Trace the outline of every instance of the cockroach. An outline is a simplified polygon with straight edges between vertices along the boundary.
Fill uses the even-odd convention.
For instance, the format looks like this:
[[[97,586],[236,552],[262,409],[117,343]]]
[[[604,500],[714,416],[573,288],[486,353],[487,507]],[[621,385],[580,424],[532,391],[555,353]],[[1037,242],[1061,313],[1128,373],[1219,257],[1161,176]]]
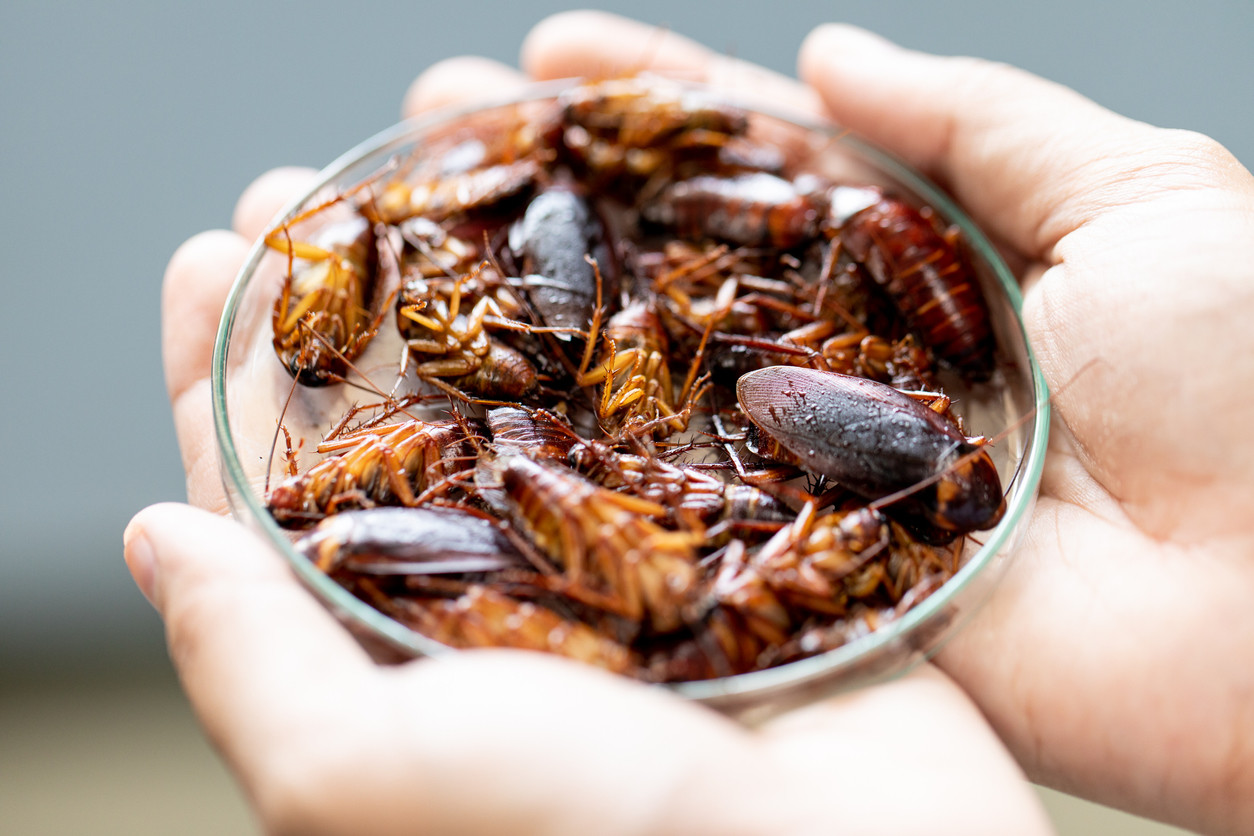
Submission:
[[[463,510],[440,506],[417,508],[383,507],[341,512],[325,519],[298,540],[295,548],[307,556],[318,568],[329,574],[341,572],[380,576],[416,574],[457,574],[487,572],[526,565],[524,559],[494,521]]]
[[[671,183],[656,198],[641,206],[641,214],[648,220],[674,229],[682,236],[689,238],[711,237],[746,246],[768,246],[789,249],[810,240],[817,234],[821,213],[821,206],[788,180],[762,171],[731,177],[702,175]]]
[[[499,208],[515,199],[521,199],[533,189],[542,170],[541,161],[532,158],[441,176],[422,182],[393,181],[387,185],[379,196],[361,204],[363,213],[378,221],[394,225],[418,216],[437,222],[462,217],[473,212]]]
[[[377,505],[398,504],[414,505],[417,494],[427,486],[433,475],[446,476],[457,470],[457,457],[465,455],[466,430],[456,421],[430,422],[412,419],[397,424],[377,426],[340,436],[332,442],[319,446],[319,453],[334,453],[306,471],[288,478],[270,491],[266,501],[269,511],[282,526],[293,528],[307,527],[338,511]]]
[[[584,387],[601,383],[601,396],[597,400],[597,414],[604,427],[616,429],[630,422],[647,422],[663,416],[670,418],[678,411],[668,363],[670,354],[667,335],[651,306],[644,302],[634,302],[610,318],[604,332],[607,349],[601,360],[579,376],[577,382]],[[683,429],[677,425],[672,425],[672,429]]]
[[[378,254],[373,225],[359,216],[324,228],[311,242],[291,241],[287,225],[266,235],[266,245],[289,257],[289,270],[273,311],[273,345],[284,367],[299,382],[307,386],[322,386],[343,379],[348,364],[358,356],[376,332],[381,314],[374,312],[378,269]]]
[[[417,276],[428,279],[443,277],[453,278],[472,273],[481,260],[481,248],[471,241],[453,236],[442,227],[427,218],[415,217],[396,225],[403,244],[400,262],[402,275],[406,277]]]
[[[794,462],[813,474],[824,476],[867,500],[875,500],[921,485],[884,509],[939,539],[995,526],[1006,510],[1000,479],[989,454],[938,413],[900,391],[879,382],[829,372],[778,365],[748,373],[737,382],[737,397],[741,408],[756,427]]]
[[[618,673],[631,673],[638,664],[634,654],[622,644],[583,623],[566,619],[549,609],[529,601],[521,601],[481,585],[474,585],[457,599],[388,597],[378,596],[376,603],[380,609],[411,629],[450,647],[470,648],[483,647],[507,647],[552,653]]]
[[[554,188],[540,193],[531,201],[523,215],[510,229],[509,245],[522,264],[524,275],[522,281],[524,291],[541,318],[541,324],[555,328],[587,329],[592,318],[597,298],[597,267],[586,257],[591,256],[596,264],[609,264],[608,254],[601,245],[603,234],[602,226],[583,197],[568,189]]]
[[[929,357],[912,333],[893,341],[862,329],[842,330],[842,323],[825,318],[780,335],[774,351],[789,345],[813,348],[813,354],[779,355],[779,364],[802,365],[848,375],[868,378],[891,384],[895,389],[922,390],[937,387]],[[760,341],[757,345],[759,351],[765,351]]]
[[[516,407],[496,407],[487,412],[487,424],[493,445],[498,451],[513,452],[525,452],[535,460],[565,461],[570,454],[573,447],[582,441],[570,427],[568,421],[546,410],[528,410]]]
[[[635,622],[647,622],[654,633],[670,633],[683,625],[696,601],[695,540],[692,535],[665,530],[652,519],[665,516],[665,509],[655,503],[601,488],[564,467],[537,462],[523,455],[509,456],[498,466],[501,482],[509,499],[512,517],[539,549],[563,569],[567,583],[562,590],[572,597]]]
[[[537,369],[520,352],[490,337],[484,327],[488,314],[495,313],[499,319],[506,319],[492,298],[485,295],[478,298],[468,313],[463,310],[463,288],[468,276],[458,275],[446,297],[432,280],[414,279],[405,284],[398,299],[397,315],[400,331],[407,344],[406,361],[410,355],[418,359],[416,374],[420,378],[434,383],[444,381],[455,390],[463,390],[490,397],[521,397],[530,393],[537,385]]]
[[[703,533],[708,544],[721,541],[725,533],[735,531],[738,536],[753,536],[752,531],[772,531],[795,516],[794,512],[780,500],[750,485],[726,482],[694,467],[671,464],[654,455],[618,453],[597,442],[584,442],[571,450],[571,464],[599,485],[658,504],[666,509],[669,522],[678,529]]]
[[[717,162],[719,152],[732,138],[742,136],[748,128],[747,114],[738,108],[704,101],[699,93],[659,79],[625,78],[574,87],[559,96],[565,126],[561,142],[567,154],[593,177],[594,183],[621,188],[627,179],[645,180],[672,171],[680,162],[698,160]]]
[[[818,515],[813,503],[808,503],[795,519],[753,556],[751,563],[753,571],[791,606],[814,612],[841,615],[845,610],[847,597],[868,597],[875,589],[868,588],[858,574],[871,560],[887,556],[890,538],[889,523],[882,513],[866,507]]]
[[[958,248],[954,237],[939,234],[927,216],[899,198],[888,196],[877,188],[836,186],[832,189],[829,234],[838,235],[842,250],[865,267],[875,281],[893,301],[905,319],[941,360],[957,368],[975,382],[989,379],[993,364],[993,342],[987,305],[979,285]]]

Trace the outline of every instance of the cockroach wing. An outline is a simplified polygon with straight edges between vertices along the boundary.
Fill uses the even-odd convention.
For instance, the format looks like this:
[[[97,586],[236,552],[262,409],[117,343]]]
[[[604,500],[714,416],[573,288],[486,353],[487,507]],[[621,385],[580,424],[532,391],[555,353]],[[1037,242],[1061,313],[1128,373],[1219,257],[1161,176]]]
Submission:
[[[826,477],[866,499],[874,500],[918,488],[885,509],[952,534],[992,527],[1005,510],[1000,483],[993,461],[939,414],[890,386],[866,379],[798,367],[780,366],[761,369],[742,376],[737,385],[738,401],[750,420],[808,471]]]

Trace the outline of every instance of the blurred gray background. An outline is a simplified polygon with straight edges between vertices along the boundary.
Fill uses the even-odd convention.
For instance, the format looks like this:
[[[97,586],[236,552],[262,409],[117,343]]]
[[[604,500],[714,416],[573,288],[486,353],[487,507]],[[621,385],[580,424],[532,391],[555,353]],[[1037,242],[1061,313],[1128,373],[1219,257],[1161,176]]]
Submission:
[[[200,832],[186,822],[232,806],[230,825],[206,824],[204,832],[251,831],[234,792],[196,734],[176,691],[157,618],[132,585],[121,558],[121,533],[130,515],[150,502],[183,499],[183,476],[165,397],[159,353],[159,290],[165,262],[182,240],[203,229],[228,226],[236,197],[253,178],[277,164],[321,165],[397,119],[401,95],[421,68],[455,54],[478,53],[514,63],[523,34],[542,16],[570,7],[563,3],[396,2],[259,4],[230,0],[201,5],[144,1],[89,4],[8,0],[0,10],[0,233],[4,241],[3,384],[0,436],[7,440],[0,491],[0,765],[7,793],[53,781],[58,793],[77,787],[90,833],[138,833],[142,820],[166,821],[150,832]],[[820,21],[843,20],[866,26],[906,45],[944,54],[969,54],[1013,63],[1078,89],[1108,107],[1151,123],[1200,130],[1225,143],[1247,166],[1253,164],[1254,2],[1050,2],[1011,5],[995,0],[918,4],[886,2],[684,3],[639,0],[600,7],[661,24],[719,50],[790,74],[801,38]],[[11,832],[70,832],[72,806],[28,802]],[[78,746],[139,765],[134,781],[94,772],[61,746]],[[142,816],[117,797],[133,790],[147,796]],[[190,752],[181,766],[166,761],[176,743]],[[1068,808],[1057,807],[1059,826],[1067,828]]]

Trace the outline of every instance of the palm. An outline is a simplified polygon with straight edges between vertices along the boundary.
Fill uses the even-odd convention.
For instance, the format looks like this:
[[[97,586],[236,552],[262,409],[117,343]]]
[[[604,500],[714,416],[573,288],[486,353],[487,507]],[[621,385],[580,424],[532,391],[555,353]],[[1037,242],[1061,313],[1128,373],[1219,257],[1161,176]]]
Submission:
[[[1038,504],[1020,566],[972,627],[941,655],[941,664],[969,689],[1024,762],[1033,765],[1040,780],[1075,788],[1104,783],[1113,803],[1142,804],[1145,771],[1185,773],[1176,788],[1196,799],[1243,791],[1241,783],[1216,784],[1216,775],[1237,775],[1254,754],[1232,738],[1248,702],[1244,683],[1219,686],[1214,673],[1254,654],[1254,625],[1244,593],[1254,582],[1254,527],[1246,514],[1252,497],[1244,433],[1251,407],[1249,392],[1231,382],[1249,378],[1252,353],[1244,321],[1254,310],[1239,291],[1252,233],[1245,216],[1226,211],[1235,194],[1219,189],[1185,190],[1178,180],[1149,194],[1135,182],[1124,182],[1126,205],[1081,220],[1051,248],[1056,264],[1028,288],[1024,314],[1056,397],[1055,407],[1066,428],[1055,430]],[[1207,218],[1201,234],[1179,235],[1184,218]]]

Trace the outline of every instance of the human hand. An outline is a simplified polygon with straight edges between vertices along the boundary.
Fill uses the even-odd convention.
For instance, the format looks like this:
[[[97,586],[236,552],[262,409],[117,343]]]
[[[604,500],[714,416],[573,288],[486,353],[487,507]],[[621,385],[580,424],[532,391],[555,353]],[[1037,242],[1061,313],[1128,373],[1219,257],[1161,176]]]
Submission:
[[[160,505],[139,513],[126,532],[126,557],[136,580],[165,620],[171,656],[199,718],[245,789],[268,831],[287,833],[463,833],[732,834],[854,832],[881,833],[1046,833],[1049,825],[1016,767],[966,696],[943,675],[929,667],[893,683],[816,703],[754,731],[656,689],[556,658],[513,651],[472,651],[380,668],[296,581],[271,548],[238,524],[182,505]],[[166,373],[193,504],[225,510],[212,430],[208,377],[212,339],[228,288],[249,247],[281,205],[311,181],[312,172],[288,169],[265,175],[244,194],[235,213],[234,230],[201,234],[178,250],[167,269],[164,299]],[[407,104],[410,112],[522,83],[521,73],[471,59],[434,68],[416,84]]]
[[[767,95],[798,107],[823,108],[838,122],[921,168],[948,188],[1001,246],[1024,280],[1026,329],[1054,394],[1057,419],[1035,516],[1017,563],[987,608],[939,655],[938,663],[971,693],[1033,779],[1158,818],[1217,832],[1254,832],[1254,613],[1247,596],[1254,583],[1254,442],[1248,430],[1254,405],[1254,328],[1254,178],[1218,144],[1194,133],[1156,129],[1112,114],[1068,90],[1006,67],[964,58],[939,58],[910,52],[848,27],[823,27],[811,35],[800,52],[800,73],[809,89],[645,26],[600,14],[580,13],[553,18],[533,32],[524,51],[524,66],[539,78],[612,74],[638,67],[647,55],[650,69]]]

